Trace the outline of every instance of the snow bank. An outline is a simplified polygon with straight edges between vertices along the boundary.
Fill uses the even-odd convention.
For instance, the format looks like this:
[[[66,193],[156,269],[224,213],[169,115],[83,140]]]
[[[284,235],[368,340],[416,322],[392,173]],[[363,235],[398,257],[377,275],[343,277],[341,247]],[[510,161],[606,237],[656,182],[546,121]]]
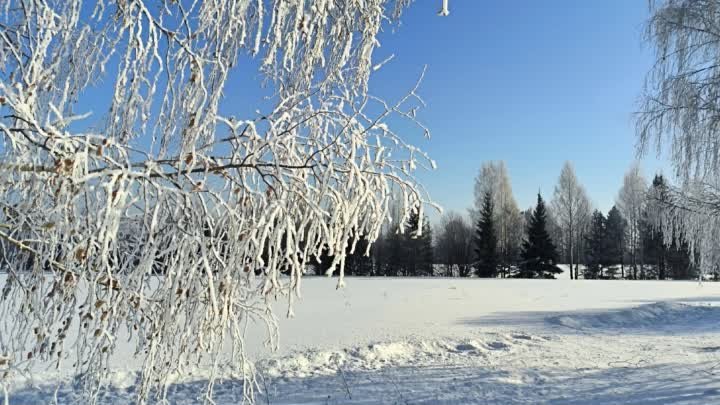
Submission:
[[[447,338],[424,340],[390,341],[333,351],[323,351],[309,350],[261,362],[258,368],[267,376],[275,378],[301,378],[322,375],[335,375],[341,370],[355,371],[364,370],[378,370],[385,367],[409,366],[450,361],[455,357],[476,356],[483,356],[491,352],[510,352],[517,344],[525,344],[530,341],[545,341],[543,337],[520,334],[491,334],[482,338],[460,340]]]
[[[589,328],[602,329],[664,329],[664,330],[681,328],[687,332],[689,328],[703,329],[707,327],[715,327],[720,319],[720,308],[708,305],[692,305],[674,302],[658,302],[620,310],[613,310],[604,312],[584,314],[570,314],[551,317],[547,319],[548,323],[576,329],[585,329]]]

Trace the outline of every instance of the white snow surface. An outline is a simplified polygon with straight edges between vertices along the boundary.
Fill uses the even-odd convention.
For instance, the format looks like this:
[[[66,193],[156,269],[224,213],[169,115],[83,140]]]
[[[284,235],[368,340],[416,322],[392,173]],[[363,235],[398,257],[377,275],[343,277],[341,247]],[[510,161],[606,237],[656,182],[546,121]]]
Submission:
[[[336,280],[310,276],[303,281],[303,298],[295,305],[295,318],[281,320],[281,351],[272,355],[262,345],[263,335],[252,336],[251,351],[258,360],[263,392],[256,397],[259,404],[587,404],[720,404],[720,342],[720,283],[649,281],[542,280],[369,278],[348,278],[344,289],[335,290]],[[31,380],[19,381],[11,387],[10,404],[21,404],[72,403],[77,400],[71,375],[38,372]],[[135,371],[127,356],[119,364],[110,385],[99,403],[115,405],[133,403]],[[203,369],[190,376],[180,376],[170,392],[171,404],[200,404],[205,384]],[[240,404],[240,381],[229,376],[215,386],[215,400],[218,405]]]

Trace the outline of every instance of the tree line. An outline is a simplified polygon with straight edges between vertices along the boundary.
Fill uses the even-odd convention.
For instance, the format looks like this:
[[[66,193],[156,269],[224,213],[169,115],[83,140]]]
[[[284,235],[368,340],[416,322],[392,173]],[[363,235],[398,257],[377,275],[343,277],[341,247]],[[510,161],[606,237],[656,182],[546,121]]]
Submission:
[[[365,276],[411,276],[553,278],[564,271],[557,263],[563,263],[571,279],[691,279],[699,276],[687,242],[677,235],[665,235],[662,226],[663,211],[669,203],[669,185],[663,175],[657,173],[649,185],[637,164],[632,165],[625,175],[614,206],[606,213],[594,208],[571,163],[564,163],[549,204],[539,192],[535,206],[521,212],[514,198],[506,165],[501,161],[483,163],[475,182],[475,204],[466,217],[454,211],[444,214],[432,230],[426,217],[418,229],[419,215],[415,211],[403,224],[391,223],[386,226],[375,244],[369,249],[366,239],[361,238],[353,250],[348,248],[345,274]],[[330,257],[319,259],[315,266],[317,273],[324,273]]]

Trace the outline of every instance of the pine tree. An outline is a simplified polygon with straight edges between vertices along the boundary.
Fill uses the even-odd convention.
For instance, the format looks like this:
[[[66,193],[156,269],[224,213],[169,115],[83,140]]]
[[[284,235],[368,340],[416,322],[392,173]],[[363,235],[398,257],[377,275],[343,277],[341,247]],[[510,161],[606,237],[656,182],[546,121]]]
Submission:
[[[613,266],[620,262],[621,270],[621,278],[624,278],[624,258],[625,248],[626,222],[620,212],[614,205],[609,212],[606,221],[606,252],[608,264]],[[610,267],[608,277],[613,276],[616,271],[616,267]]]
[[[405,228],[406,232],[403,236],[402,240],[404,259],[402,265],[405,275],[412,276],[433,276],[433,254],[431,230],[427,218],[423,219],[422,233],[420,235],[418,231],[419,215],[416,211],[413,211],[408,219]]]
[[[491,193],[486,191],[476,229],[475,243],[476,247],[475,251],[477,259],[477,275],[480,277],[495,277],[497,273],[499,258],[497,246],[497,240],[494,223],[494,206]]]
[[[607,263],[608,258],[607,251],[606,219],[601,211],[595,210],[592,215],[589,233],[586,237],[586,247],[585,252],[587,259],[587,267],[583,276],[587,279],[603,278],[603,268]]]
[[[523,243],[521,270],[518,276],[526,278],[540,277],[543,278],[554,278],[554,274],[563,272],[554,264],[557,257],[557,250],[550,237],[546,228],[547,218],[547,214],[544,201],[538,192],[537,204],[530,218],[527,230],[527,238]]]

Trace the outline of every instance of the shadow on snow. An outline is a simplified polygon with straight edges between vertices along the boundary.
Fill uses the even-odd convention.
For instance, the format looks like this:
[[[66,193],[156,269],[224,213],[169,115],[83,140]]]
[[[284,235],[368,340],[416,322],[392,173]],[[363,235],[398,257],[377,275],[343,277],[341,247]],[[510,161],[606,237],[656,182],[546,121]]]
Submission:
[[[555,333],[617,333],[641,335],[651,334],[688,335],[715,332],[720,331],[720,298],[714,297],[685,299],[650,303],[630,308],[597,310],[557,311],[503,312],[477,318],[459,319],[459,323],[480,327],[499,326],[517,328],[545,328],[550,325]]]
[[[720,402],[720,383],[715,377],[701,372],[711,369],[709,362],[691,368],[672,365],[600,367],[596,369],[547,369],[503,370],[479,367],[388,367],[383,369],[348,372],[341,374],[289,379],[279,378],[267,381],[269,392],[258,394],[257,403],[278,405],[301,404],[423,404],[427,405],[482,404],[616,405],[620,404],[637,405],[707,404]],[[170,389],[168,400],[173,405],[196,404],[200,402],[206,382],[177,384]],[[216,383],[214,400],[217,405],[240,404],[242,399],[241,381],[233,380]],[[12,393],[10,403],[23,405],[51,403],[54,388],[27,389]],[[109,389],[101,397],[99,404],[117,405],[134,403],[133,390]],[[72,394],[71,387],[60,387],[57,404],[83,403]]]

